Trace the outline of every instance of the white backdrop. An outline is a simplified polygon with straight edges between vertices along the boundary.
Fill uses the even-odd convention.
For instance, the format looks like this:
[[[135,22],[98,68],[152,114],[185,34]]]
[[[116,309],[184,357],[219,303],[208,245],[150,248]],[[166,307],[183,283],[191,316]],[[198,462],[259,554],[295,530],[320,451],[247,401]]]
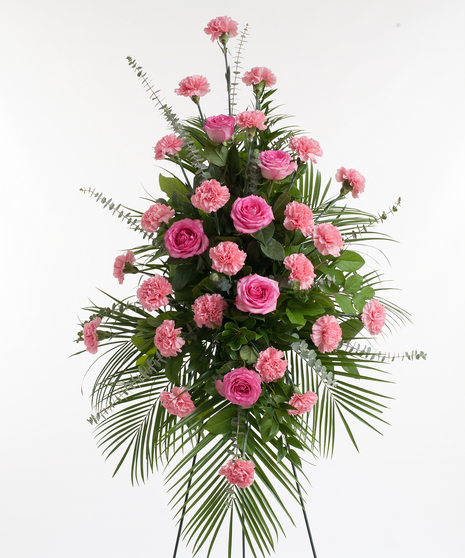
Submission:
[[[351,0],[303,0],[283,5],[275,1],[261,2],[122,0],[2,0],[0,17],[1,81],[0,176],[2,192],[2,347],[0,425],[0,526],[0,555],[9,558],[170,557],[176,533],[160,473],[143,486],[132,488],[126,471],[112,478],[114,462],[103,462],[86,419],[90,411],[88,397],[95,369],[81,380],[94,358],[88,354],[68,360],[87,299],[104,302],[96,287],[123,296],[130,293],[130,284],[120,287],[111,275],[115,256],[139,238],[78,189],[91,186],[129,207],[144,208],[144,188],[155,194],[159,169],[153,158],[153,146],[168,130],[124,58],[129,54],[138,60],[182,118],[195,114],[193,104],[172,92],[182,77],[198,73],[207,76],[213,88],[202,104],[207,115],[224,111],[223,61],[219,50],[202,31],[207,21],[219,15],[228,15],[251,28],[243,69],[264,65],[278,76],[278,100],[294,122],[319,141],[325,153],[318,166],[327,180],[340,165],[360,170],[367,180],[366,192],[357,204],[369,211],[381,212],[402,196],[402,209],[382,227],[401,243],[383,246],[391,265],[381,259],[387,277],[403,290],[391,294],[395,301],[412,313],[414,323],[388,339],[389,350],[424,350],[429,360],[392,365],[394,399],[387,413],[383,437],[355,425],[361,451],[358,455],[341,429],[334,458],[307,467],[311,482],[308,511],[319,558],[460,558],[465,555],[463,462],[464,446],[463,286],[463,181],[465,70],[465,4],[460,0]],[[294,553],[311,556],[300,512],[294,508],[298,530],[290,526],[276,549],[278,558]],[[243,88],[239,100],[245,107],[251,94]],[[227,556],[221,544],[214,553],[215,558]],[[189,558],[190,552],[182,546],[177,558]]]

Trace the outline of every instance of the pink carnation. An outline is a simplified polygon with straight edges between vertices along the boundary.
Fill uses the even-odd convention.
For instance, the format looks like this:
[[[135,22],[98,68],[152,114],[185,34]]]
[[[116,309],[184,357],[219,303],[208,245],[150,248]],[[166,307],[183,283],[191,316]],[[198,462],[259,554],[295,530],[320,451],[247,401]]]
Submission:
[[[127,253],[123,255],[117,256],[114,263],[113,272],[113,276],[119,280],[119,284],[123,284],[124,280],[124,270],[126,263],[133,265],[135,261],[134,253],[132,251],[128,251]]]
[[[92,354],[96,354],[98,349],[99,341],[98,337],[97,330],[101,323],[101,317],[97,317],[91,321],[84,324],[83,331],[84,343],[88,352]]]
[[[330,315],[326,315],[317,319],[312,328],[312,333],[310,336],[313,342],[321,353],[331,352],[336,349],[342,338],[342,331],[335,317]]]
[[[316,156],[322,156],[323,152],[321,148],[319,143],[315,140],[305,136],[300,137],[294,137],[290,140],[289,147],[291,150],[296,152],[299,158],[303,161],[308,161],[309,158],[313,163],[317,163]]]
[[[261,152],[259,156],[261,162],[257,164],[261,169],[262,176],[269,180],[274,180],[278,181],[282,180],[298,169],[297,164],[291,160],[291,156],[286,152],[279,150],[270,150]]]
[[[157,231],[162,222],[167,223],[174,215],[176,211],[169,206],[160,203],[156,203],[149,208],[142,216],[141,221],[141,227],[144,231],[152,233]]]
[[[233,38],[237,36],[238,32],[238,23],[228,16],[220,16],[213,19],[208,23],[206,28],[204,28],[204,32],[208,35],[211,35],[211,41],[213,42],[218,39],[224,34],[227,34],[229,38]]]
[[[171,295],[173,292],[172,286],[168,280],[156,273],[154,276],[147,279],[141,284],[137,291],[137,296],[143,308],[150,312],[159,309],[159,308],[168,304],[168,300],[167,295]]]
[[[179,337],[182,328],[174,328],[175,322],[172,320],[164,320],[160,326],[156,328],[154,343],[160,353],[164,357],[172,357],[177,355],[182,350],[181,347],[185,344],[185,340]]]
[[[173,387],[172,392],[164,391],[160,393],[160,400],[162,405],[168,412],[170,414],[183,418],[192,413],[196,408],[191,399],[191,396],[185,387]]]
[[[219,474],[225,476],[227,481],[231,484],[236,485],[240,488],[247,488],[254,482],[254,473],[255,465],[252,460],[247,461],[239,459],[235,459],[229,461],[219,469]]]
[[[251,111],[245,111],[236,115],[236,123],[241,129],[252,128],[257,128],[260,130],[266,130],[267,126],[264,124],[267,120],[267,116],[263,112],[259,110],[253,110]]]
[[[223,379],[223,386],[225,398],[235,405],[239,405],[246,408],[256,403],[261,394],[261,379],[259,374],[242,366],[241,368],[234,369],[226,374]]]
[[[231,217],[233,221],[235,229],[239,232],[251,234],[270,224],[274,217],[271,206],[261,197],[256,195],[251,195],[244,198],[237,198],[233,204],[231,211]]]
[[[255,274],[250,276],[242,277],[237,284],[237,293],[235,305],[240,311],[265,315],[266,314],[275,311],[277,306],[277,301],[280,295],[279,286],[278,282],[268,278]]]
[[[181,150],[183,146],[183,138],[177,138],[175,134],[168,134],[161,139],[157,142],[154,149],[155,153],[155,159],[160,160],[164,159],[168,155],[173,156]]]
[[[286,229],[291,230],[300,229],[304,236],[310,236],[312,233],[314,224],[313,217],[313,213],[307,205],[293,200],[292,202],[288,203],[284,211],[285,219],[283,224]]]
[[[242,80],[247,86],[252,85],[257,85],[263,81],[265,82],[265,87],[271,87],[275,85],[277,80],[275,75],[273,74],[271,70],[265,67],[253,67],[250,71],[245,73]]]
[[[364,192],[365,186],[365,178],[357,171],[353,169],[345,169],[344,167],[340,167],[336,173],[335,177],[338,182],[348,181],[350,186],[353,187],[351,191],[353,198],[358,198],[360,194]]]
[[[283,261],[285,268],[291,271],[289,278],[291,281],[295,280],[299,281],[301,290],[305,290],[310,288],[316,275],[315,276],[313,264],[303,253],[296,253],[288,256]]]
[[[263,382],[268,383],[275,381],[284,376],[288,362],[284,358],[284,353],[270,346],[267,350],[261,351],[257,360],[254,366],[259,373]]]
[[[238,273],[244,265],[247,254],[243,251],[239,249],[238,245],[234,242],[228,241],[224,241],[209,250],[209,255],[212,261],[212,267],[214,270],[227,275],[232,276]]]
[[[189,76],[183,79],[179,82],[179,87],[175,91],[178,95],[188,97],[201,97],[205,95],[210,92],[210,86],[207,80],[204,76],[196,75],[192,75],[194,76]]]
[[[221,295],[217,294],[209,295],[211,294],[206,294],[197,298],[192,306],[194,313],[194,320],[198,327],[206,326],[213,329],[217,326],[221,326],[223,319],[223,311],[227,308],[227,304]]]
[[[204,233],[202,221],[185,218],[173,224],[164,235],[165,246],[172,257],[185,259],[202,253],[207,249],[209,242],[208,238]]]
[[[380,333],[385,323],[385,319],[386,313],[385,308],[377,299],[373,298],[365,304],[362,314],[361,319],[364,325],[372,335],[376,335]]]
[[[338,228],[328,223],[325,223],[315,226],[313,233],[313,242],[318,251],[323,255],[331,255],[335,257],[339,256],[344,244],[341,234]]]
[[[288,409],[288,413],[291,415],[298,415],[303,414],[310,411],[316,403],[318,399],[318,397],[313,391],[309,391],[303,394],[294,394],[288,403],[290,405],[296,408],[295,410]]]
[[[235,127],[235,116],[219,115],[206,118],[206,122],[204,128],[209,139],[214,142],[217,143],[227,142],[233,136]]]
[[[196,189],[195,193],[191,198],[191,202],[193,206],[207,213],[211,213],[212,211],[216,211],[225,205],[230,198],[230,194],[229,190],[226,186],[222,186],[216,179],[210,179],[212,180],[205,181]]]

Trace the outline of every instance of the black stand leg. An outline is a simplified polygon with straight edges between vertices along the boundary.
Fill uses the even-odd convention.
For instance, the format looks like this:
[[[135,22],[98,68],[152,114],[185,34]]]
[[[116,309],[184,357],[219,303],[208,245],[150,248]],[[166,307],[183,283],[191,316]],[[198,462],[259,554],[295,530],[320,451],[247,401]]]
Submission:
[[[296,485],[300,500],[304,517],[309,538],[312,550],[313,556],[314,558],[318,558],[317,557],[313,541],[307,516],[305,507],[300,488],[298,481],[296,469],[293,463],[292,462],[292,467],[294,476],[296,480]]]

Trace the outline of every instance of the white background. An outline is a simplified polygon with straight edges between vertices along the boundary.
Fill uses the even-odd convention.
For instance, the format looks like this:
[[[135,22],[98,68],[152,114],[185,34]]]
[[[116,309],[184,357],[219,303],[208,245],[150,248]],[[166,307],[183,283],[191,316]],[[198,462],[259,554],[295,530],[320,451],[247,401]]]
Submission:
[[[325,154],[318,165],[327,181],[341,165],[359,170],[367,178],[366,193],[355,203],[367,210],[380,213],[402,196],[401,210],[382,227],[401,243],[382,246],[391,264],[380,258],[380,264],[401,291],[391,293],[394,300],[412,313],[414,323],[387,339],[389,350],[424,350],[429,360],[392,365],[391,402],[382,436],[355,425],[361,451],[357,454],[341,429],[334,458],[309,467],[308,511],[319,558],[462,558],[465,554],[463,462],[464,458],[463,271],[465,45],[464,41],[465,5],[461,0],[306,1],[292,2],[209,1],[2,0],[0,18],[1,124],[0,131],[2,328],[0,430],[0,556],[7,558],[171,557],[176,532],[160,474],[155,474],[145,486],[132,488],[126,471],[112,479],[113,463],[103,462],[86,419],[90,411],[88,397],[96,369],[81,381],[94,356],[67,357],[80,347],[72,343],[88,299],[105,304],[97,287],[122,297],[130,294],[134,281],[120,287],[112,275],[114,256],[138,242],[139,237],[78,189],[89,186],[128,206],[144,210],[144,188],[155,194],[159,169],[153,158],[153,145],[169,131],[125,60],[126,55],[135,56],[182,119],[195,114],[193,103],[172,92],[182,77],[199,73],[208,77],[213,91],[202,101],[206,115],[224,112],[223,60],[218,49],[202,31],[208,20],[219,15],[229,15],[251,30],[243,67],[268,66],[278,76],[278,99],[283,112],[296,116],[293,122],[321,143]],[[294,553],[311,556],[300,511],[293,507],[298,530],[289,525],[277,548],[277,558]],[[239,110],[246,108],[251,92],[241,89]],[[218,545],[214,558],[226,557],[225,546]],[[182,546],[178,558],[191,556]]]

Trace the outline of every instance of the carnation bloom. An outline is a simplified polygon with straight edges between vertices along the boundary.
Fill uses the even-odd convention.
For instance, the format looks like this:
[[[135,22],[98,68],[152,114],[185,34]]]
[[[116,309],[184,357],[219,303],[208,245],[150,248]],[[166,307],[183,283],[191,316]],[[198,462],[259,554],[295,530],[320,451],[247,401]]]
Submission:
[[[376,335],[380,333],[385,323],[385,319],[386,313],[385,308],[375,297],[366,303],[363,309],[361,319],[364,325],[372,335]]]
[[[92,321],[85,323],[83,329],[83,333],[84,343],[88,352],[92,354],[96,354],[98,349],[99,341],[98,337],[97,330],[101,323],[101,317],[96,317]]]
[[[251,195],[244,198],[237,198],[234,203],[231,210],[231,217],[233,221],[235,229],[239,232],[251,234],[255,233],[260,229],[270,224],[274,217],[271,206],[261,197],[256,195]]]
[[[261,152],[259,156],[260,160],[258,165],[261,169],[262,176],[269,180],[275,180],[277,181],[282,180],[298,169],[297,164],[291,160],[291,156],[286,152],[279,150],[269,150]]]
[[[216,143],[220,143],[228,141],[234,135],[235,121],[234,116],[220,115],[206,118],[206,122],[204,128],[210,140]]]
[[[175,134],[168,134],[161,139],[157,142],[154,149],[155,153],[155,159],[160,160],[164,159],[166,155],[174,156],[182,149],[183,145],[183,138],[177,138]]]
[[[166,391],[160,392],[160,400],[162,405],[168,412],[170,414],[183,418],[192,413],[196,408],[191,399],[191,396],[185,387],[173,387],[171,392]]]
[[[335,317],[330,315],[326,315],[317,319],[312,328],[312,333],[310,336],[313,342],[321,353],[331,352],[336,349],[342,338],[342,331]]]
[[[347,181],[351,187],[351,191],[353,198],[358,198],[360,194],[364,192],[365,186],[365,178],[359,172],[354,169],[345,169],[344,167],[340,167],[336,173],[335,177],[338,182],[342,182]]]
[[[267,116],[263,112],[259,110],[254,110],[250,111],[245,111],[240,113],[236,115],[236,123],[241,129],[252,128],[257,128],[260,130],[266,130],[267,126],[264,124],[267,120]]]
[[[189,76],[183,79],[179,82],[179,87],[175,91],[178,95],[188,97],[196,97],[198,98],[203,96],[210,92],[210,86],[207,80],[204,76],[196,75],[192,75],[194,76]]]
[[[246,408],[256,403],[261,393],[261,379],[259,374],[242,366],[241,368],[234,369],[226,374],[223,379],[223,383],[224,397],[232,403]]]
[[[259,373],[263,382],[268,383],[275,381],[284,376],[288,362],[284,358],[284,353],[270,346],[267,350],[261,351],[257,360],[254,366]]]
[[[217,294],[209,295],[211,294],[206,294],[197,298],[192,306],[194,313],[194,320],[198,327],[206,326],[213,329],[217,326],[221,326],[223,319],[223,311],[227,308],[227,304],[221,295]]]
[[[244,265],[247,254],[239,248],[235,242],[229,241],[224,241],[209,250],[209,255],[212,261],[212,268],[216,271],[231,276],[237,274]]]
[[[203,230],[203,224],[201,220],[194,220],[186,218],[173,224],[164,235],[165,246],[172,257],[185,259],[203,253],[208,247],[209,241]]]
[[[220,39],[223,34],[227,34],[229,38],[233,38],[237,36],[238,32],[238,23],[228,16],[220,16],[211,20],[204,29],[204,31],[207,35],[211,35],[211,41],[213,42],[218,39]]]
[[[285,268],[291,271],[289,278],[291,281],[295,280],[299,281],[301,290],[305,290],[310,288],[316,275],[315,276],[313,264],[303,253],[296,253],[288,256],[283,261]]]
[[[137,296],[143,308],[150,312],[159,309],[159,308],[168,304],[168,300],[167,295],[171,295],[173,292],[172,286],[168,280],[159,274],[155,274],[154,276],[147,279],[141,284],[137,291]]]
[[[299,158],[303,161],[307,161],[310,159],[313,163],[317,163],[316,156],[322,156],[323,152],[319,144],[316,140],[309,138],[305,136],[299,137],[294,137],[290,140],[289,147],[291,150],[296,152]]]
[[[254,473],[255,465],[253,461],[249,461],[238,459],[232,459],[220,468],[219,474],[225,476],[227,481],[231,484],[236,485],[240,488],[247,488],[254,482]]]
[[[339,256],[344,244],[341,234],[338,228],[328,223],[323,223],[314,227],[313,236],[313,242],[318,251],[323,255],[331,255],[335,257]]]
[[[182,347],[185,343],[185,340],[180,337],[181,328],[175,328],[175,322],[172,320],[164,320],[160,326],[156,328],[154,343],[161,355],[165,357],[171,357],[175,356],[180,352]]]
[[[216,179],[212,179],[203,182],[196,190],[194,195],[191,198],[191,202],[193,206],[207,213],[211,213],[212,211],[216,211],[225,205],[230,200],[230,193],[227,186],[222,186]]]
[[[318,399],[318,397],[313,391],[309,391],[303,394],[294,394],[288,402],[288,404],[296,408],[295,410],[288,409],[288,413],[291,415],[298,415],[303,414],[310,411],[316,403]]]
[[[291,230],[300,229],[304,236],[310,236],[312,233],[314,224],[312,211],[306,204],[293,201],[288,203],[284,211],[285,219],[283,224],[286,229]]]
[[[265,87],[271,87],[275,85],[277,80],[275,75],[273,74],[271,70],[265,67],[254,67],[249,71],[244,74],[242,80],[247,86],[252,85],[257,85],[263,81],[265,82]]]
[[[237,282],[237,293],[235,305],[238,309],[244,312],[249,312],[263,315],[275,311],[277,306],[277,301],[280,295],[279,286],[278,282],[268,278],[256,274],[243,277]]]
[[[142,216],[141,221],[141,227],[144,231],[152,233],[157,231],[162,222],[167,223],[174,215],[176,211],[169,206],[160,203],[156,203],[149,208]]]
[[[123,284],[124,280],[124,270],[126,263],[133,265],[135,261],[134,253],[132,251],[128,251],[127,253],[123,255],[117,256],[114,263],[113,272],[113,276],[119,280],[119,284]]]

